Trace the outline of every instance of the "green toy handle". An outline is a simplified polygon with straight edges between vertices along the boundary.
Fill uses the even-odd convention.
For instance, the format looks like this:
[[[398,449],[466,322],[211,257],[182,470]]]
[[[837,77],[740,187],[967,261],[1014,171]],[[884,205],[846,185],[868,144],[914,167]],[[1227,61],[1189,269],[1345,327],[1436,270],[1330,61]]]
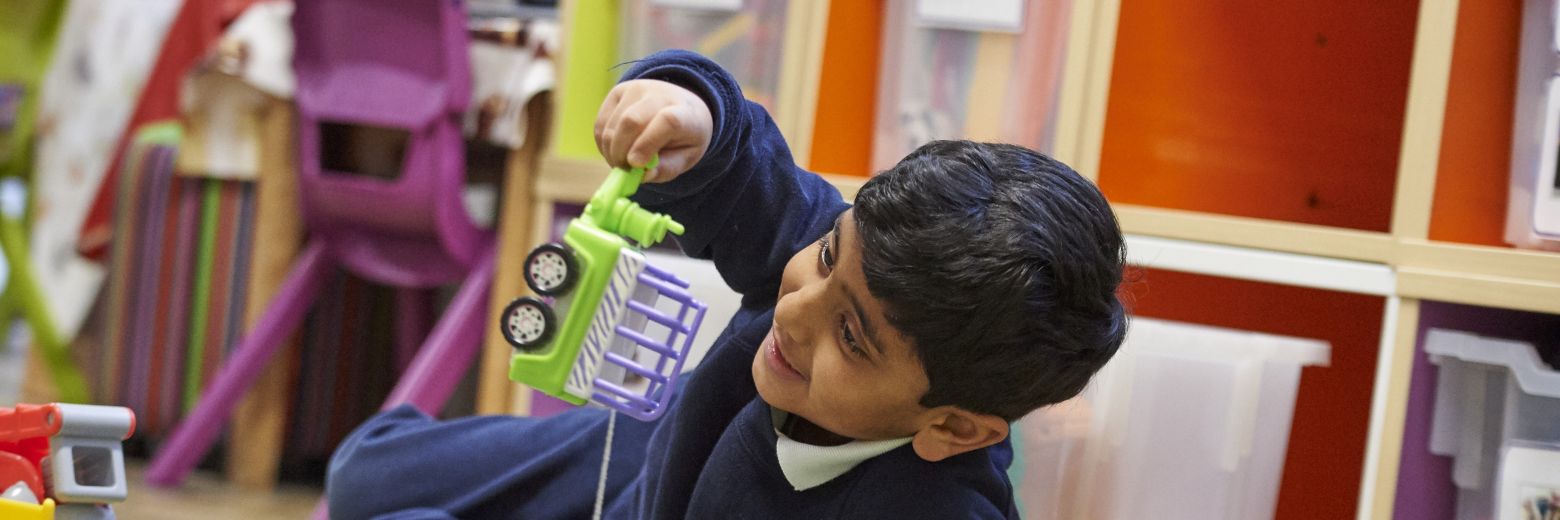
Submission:
[[[658,163],[658,158],[652,158],[647,166],[628,169],[614,168],[592,197],[581,217],[588,223],[607,231],[633,239],[642,247],[647,247],[663,241],[668,231],[679,236],[684,233],[684,227],[667,215],[646,210],[627,198],[635,193],[642,182],[646,170],[654,168]]]

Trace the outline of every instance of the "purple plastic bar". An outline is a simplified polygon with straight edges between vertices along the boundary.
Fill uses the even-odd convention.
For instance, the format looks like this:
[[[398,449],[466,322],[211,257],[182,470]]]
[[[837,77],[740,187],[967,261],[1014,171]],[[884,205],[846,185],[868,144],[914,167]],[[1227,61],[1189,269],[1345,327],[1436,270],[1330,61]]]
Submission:
[[[255,327],[239,343],[206,388],[195,408],[179,424],[153,458],[145,477],[147,483],[156,486],[171,486],[179,484],[207,452],[220,433],[238,401],[258,377],[286,338],[296,329],[321,287],[325,277],[334,267],[323,240],[316,238],[308,244]]]
[[[686,320],[688,311],[696,301],[685,290],[689,285],[666,271],[658,269],[647,269],[648,272],[641,273],[638,278],[640,282],[655,288],[663,296],[683,304],[679,309],[675,319],[676,323],[682,323]],[[679,332],[690,333],[690,330],[679,330],[668,326],[668,334],[663,344],[670,345],[675,345]],[[657,365],[656,371],[664,369],[664,357]]]
[[[665,383],[668,377],[644,367],[638,363],[611,351],[604,354],[606,359],[642,377],[658,383]]]
[[[641,346],[653,351],[663,356],[676,358],[682,355],[672,347],[659,343],[648,337],[623,325],[619,325],[616,329],[617,333],[633,341]]]
[[[658,404],[642,396],[628,390],[614,383],[598,379],[596,383],[598,390],[596,393],[599,397],[602,393],[599,389],[604,389],[624,399],[646,411],[652,410],[658,407]],[[632,410],[618,409],[632,413]],[[613,402],[612,404],[622,404]]]
[[[668,345],[675,345],[677,341],[679,332],[678,330],[669,329],[666,336],[664,343]],[[686,317],[684,313],[680,313],[677,322],[682,323]],[[689,330],[688,332],[690,335],[693,331]],[[686,304],[683,308],[687,308]]]
[[[685,290],[691,287],[689,283],[679,278],[672,273],[647,263],[645,266],[645,270],[650,272],[656,278],[673,284]],[[643,272],[640,276],[642,281],[645,277]]]
[[[690,299],[685,309],[696,309],[687,328],[687,333],[683,335],[681,351],[685,354],[675,362],[674,372],[679,372],[686,357],[686,353],[690,350],[696,334],[702,324],[702,320],[708,307],[703,303]],[[669,381],[665,390],[665,395],[669,396],[676,379],[674,376]]]
[[[656,363],[655,372],[659,373],[664,371],[666,368],[666,364],[668,360],[676,360],[680,361],[682,356],[675,358],[664,356],[660,356]],[[668,334],[668,338],[665,344],[668,345],[675,345],[676,331],[673,331]]]
[[[685,304],[679,311],[677,319],[680,323],[687,319],[687,313],[691,307]]]
[[[654,308],[634,300],[629,300],[627,303],[628,308],[641,313],[649,319],[658,323],[664,326],[678,330],[682,332],[689,332],[686,326],[660,312]]]
[[[641,273],[638,278],[641,283],[655,287],[660,295],[685,304],[691,303],[695,301],[692,297],[686,290],[687,286],[674,283],[677,280],[669,281],[654,276],[650,273]]]

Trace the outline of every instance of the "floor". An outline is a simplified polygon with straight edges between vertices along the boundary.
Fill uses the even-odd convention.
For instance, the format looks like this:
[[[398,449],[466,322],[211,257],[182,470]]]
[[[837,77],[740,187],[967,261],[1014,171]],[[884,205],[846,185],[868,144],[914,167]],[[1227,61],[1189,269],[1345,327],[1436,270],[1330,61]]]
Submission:
[[[297,519],[308,519],[320,496],[321,490],[313,487],[293,485],[281,485],[271,492],[247,490],[229,486],[218,473],[204,471],[193,473],[182,487],[174,489],[164,489],[147,486],[143,478],[145,461],[128,461],[129,494],[126,501],[115,506],[116,517],[125,520],[153,519],[160,520],[203,520],[229,518],[241,518],[246,520]]]

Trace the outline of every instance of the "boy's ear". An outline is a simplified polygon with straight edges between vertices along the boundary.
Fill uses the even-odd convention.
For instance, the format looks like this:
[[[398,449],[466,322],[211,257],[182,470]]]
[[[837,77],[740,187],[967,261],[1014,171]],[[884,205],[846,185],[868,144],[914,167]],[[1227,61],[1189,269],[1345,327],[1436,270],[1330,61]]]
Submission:
[[[1010,431],[1008,422],[997,416],[972,412],[953,406],[945,406],[938,409],[935,416],[914,435],[911,442],[914,450],[919,457],[930,462],[937,462],[953,456],[991,446],[1004,440]]]

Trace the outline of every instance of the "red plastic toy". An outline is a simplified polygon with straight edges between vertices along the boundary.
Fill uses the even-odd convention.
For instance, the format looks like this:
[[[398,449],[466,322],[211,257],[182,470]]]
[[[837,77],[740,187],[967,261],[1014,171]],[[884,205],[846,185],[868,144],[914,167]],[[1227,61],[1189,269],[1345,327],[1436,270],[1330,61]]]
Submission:
[[[135,431],[134,413],[123,407],[67,404],[19,405],[14,408],[0,408],[0,492],[0,518],[53,519],[56,510],[69,511],[71,518],[113,518],[108,503],[123,501],[127,494],[121,442]]]

